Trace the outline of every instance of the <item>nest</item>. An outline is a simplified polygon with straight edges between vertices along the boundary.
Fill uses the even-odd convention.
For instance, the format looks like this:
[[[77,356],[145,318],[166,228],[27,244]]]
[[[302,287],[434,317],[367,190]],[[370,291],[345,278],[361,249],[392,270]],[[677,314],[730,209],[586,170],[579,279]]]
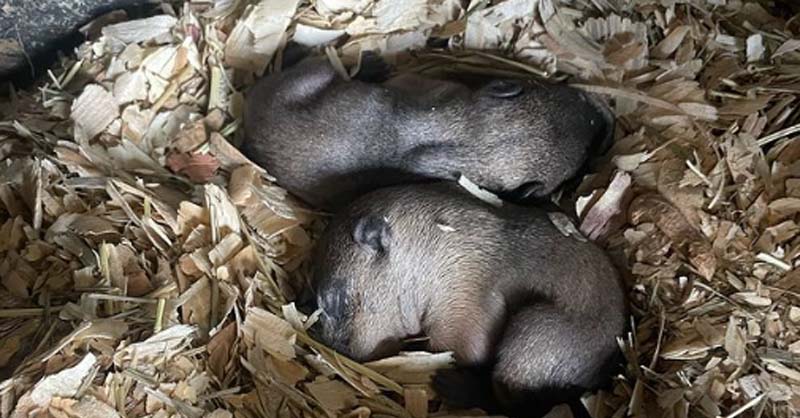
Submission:
[[[355,363],[310,338],[305,331],[311,322],[290,303],[306,283],[308,251],[324,225],[325,216],[298,203],[237,151],[244,91],[258,75],[278,66],[287,39],[320,46],[343,73],[357,66],[361,50],[378,50],[404,71],[449,71],[561,78],[613,100],[618,122],[615,144],[607,156],[596,159],[576,190],[553,198],[580,215],[580,231],[609,250],[626,275],[632,309],[631,332],[619,341],[628,361],[608,389],[583,398],[594,417],[791,417],[800,409],[800,162],[800,39],[800,21],[789,5],[739,0],[522,0],[461,2],[456,0],[321,0],[197,1],[162,7],[158,16],[121,22],[119,12],[104,16],[84,28],[90,40],[52,70],[35,90],[17,92],[0,104],[0,368],[0,414],[4,417],[170,417],[409,417],[482,415],[480,411],[447,411],[428,385],[434,371],[453,364],[450,353],[413,352],[369,364]]]

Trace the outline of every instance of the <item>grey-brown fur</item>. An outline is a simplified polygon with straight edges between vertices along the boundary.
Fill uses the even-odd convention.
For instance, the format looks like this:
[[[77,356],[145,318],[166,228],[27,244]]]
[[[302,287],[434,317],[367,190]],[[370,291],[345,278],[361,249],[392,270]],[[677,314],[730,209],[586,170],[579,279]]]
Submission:
[[[530,81],[491,80],[483,87],[474,89],[455,82],[424,78],[411,74],[404,74],[380,84],[343,80],[324,57],[310,57],[279,73],[262,78],[248,93],[245,110],[243,153],[277,178],[279,184],[311,204],[324,209],[335,209],[366,192],[383,186],[413,182],[424,178],[451,179],[462,173],[480,186],[499,193],[515,192],[522,197],[540,197],[549,194],[565,180],[573,176],[587,158],[591,145],[608,141],[613,131],[613,119],[603,103],[578,90],[564,85]]]
[[[430,338],[431,350],[453,350],[460,366],[493,365],[492,375],[498,394],[507,404],[516,404],[533,392],[595,388],[604,381],[605,365],[619,351],[615,338],[623,333],[625,312],[624,296],[619,277],[605,253],[594,244],[561,234],[544,210],[507,204],[499,208],[485,204],[449,182],[389,187],[367,194],[334,217],[320,240],[313,256],[313,283],[319,307],[323,309],[319,331],[322,339],[343,353],[364,362],[397,352],[404,338],[422,333]]]

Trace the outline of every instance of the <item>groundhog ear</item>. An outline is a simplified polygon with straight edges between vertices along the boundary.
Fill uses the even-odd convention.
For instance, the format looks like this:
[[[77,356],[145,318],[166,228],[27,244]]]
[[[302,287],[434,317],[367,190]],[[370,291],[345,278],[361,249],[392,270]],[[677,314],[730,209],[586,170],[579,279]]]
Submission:
[[[356,223],[353,233],[353,239],[360,245],[368,247],[376,251],[384,251],[388,249],[391,235],[391,229],[386,219],[374,216],[367,216],[359,219]]]
[[[505,80],[499,79],[497,80],[492,80],[486,85],[485,90],[489,96],[500,98],[511,98],[519,95],[524,91],[523,85],[521,82],[514,80]]]

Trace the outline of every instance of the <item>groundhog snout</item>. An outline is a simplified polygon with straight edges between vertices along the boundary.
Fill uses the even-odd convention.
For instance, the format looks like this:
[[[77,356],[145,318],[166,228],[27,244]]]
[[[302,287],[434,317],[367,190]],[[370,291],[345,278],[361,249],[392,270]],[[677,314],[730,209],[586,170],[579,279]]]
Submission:
[[[605,154],[610,149],[613,144],[614,125],[613,122],[610,123],[600,116],[592,119],[593,123],[600,125],[598,132],[595,136],[589,150],[589,156],[597,156]]]
[[[340,318],[332,317],[323,310],[318,319],[308,331],[311,336],[317,340],[325,343],[336,351],[349,357],[353,356],[350,347],[351,345],[352,327]]]
[[[307,303],[307,307],[313,307],[314,311],[320,308],[321,312],[317,322],[308,330],[312,336],[326,343],[338,351],[345,353],[350,341],[351,330],[350,317],[352,316],[350,299],[348,295],[347,281],[339,277],[332,277],[322,271],[317,271],[314,276],[313,283],[313,302]]]
[[[309,330],[309,334],[314,338],[326,344],[337,352],[359,362],[364,362],[376,360],[395,354],[400,351],[402,344],[395,336],[382,337],[378,335],[362,335],[366,330],[357,330],[350,320],[331,317],[323,312],[318,320]]]
[[[328,279],[322,279],[318,278],[315,280],[316,286],[315,292],[316,294],[315,302],[317,307],[323,310],[323,317],[339,320],[346,316],[348,308],[348,300],[347,289],[345,285],[346,281],[338,278]]]

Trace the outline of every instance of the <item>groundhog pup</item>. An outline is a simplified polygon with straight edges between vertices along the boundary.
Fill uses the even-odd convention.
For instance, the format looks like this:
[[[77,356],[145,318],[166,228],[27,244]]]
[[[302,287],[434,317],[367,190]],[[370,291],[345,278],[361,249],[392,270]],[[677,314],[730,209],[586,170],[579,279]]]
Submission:
[[[484,203],[448,181],[386,188],[364,195],[333,218],[314,251],[312,283],[318,307],[323,309],[317,331],[320,339],[342,353],[360,361],[374,360],[397,352],[407,337],[422,335],[429,337],[429,350],[454,352],[459,366],[474,367],[490,365],[495,393],[507,410],[526,410],[530,402],[565,401],[552,396],[596,388],[608,379],[609,366],[619,352],[616,337],[623,334],[626,310],[620,277],[603,250],[579,236],[562,234],[543,209],[505,204],[499,208]]]
[[[241,149],[246,156],[269,172],[284,188],[318,208],[335,210],[365,192],[385,186],[413,182],[426,178],[455,179],[462,174],[477,184],[513,200],[544,197],[577,172],[594,148],[608,146],[613,134],[614,119],[604,103],[583,92],[565,85],[534,81],[508,80],[490,80],[475,88],[456,82],[426,78],[412,74],[401,75],[380,84],[341,78],[326,58],[315,56],[303,59],[283,71],[261,78],[247,94],[243,123],[245,136]]]

